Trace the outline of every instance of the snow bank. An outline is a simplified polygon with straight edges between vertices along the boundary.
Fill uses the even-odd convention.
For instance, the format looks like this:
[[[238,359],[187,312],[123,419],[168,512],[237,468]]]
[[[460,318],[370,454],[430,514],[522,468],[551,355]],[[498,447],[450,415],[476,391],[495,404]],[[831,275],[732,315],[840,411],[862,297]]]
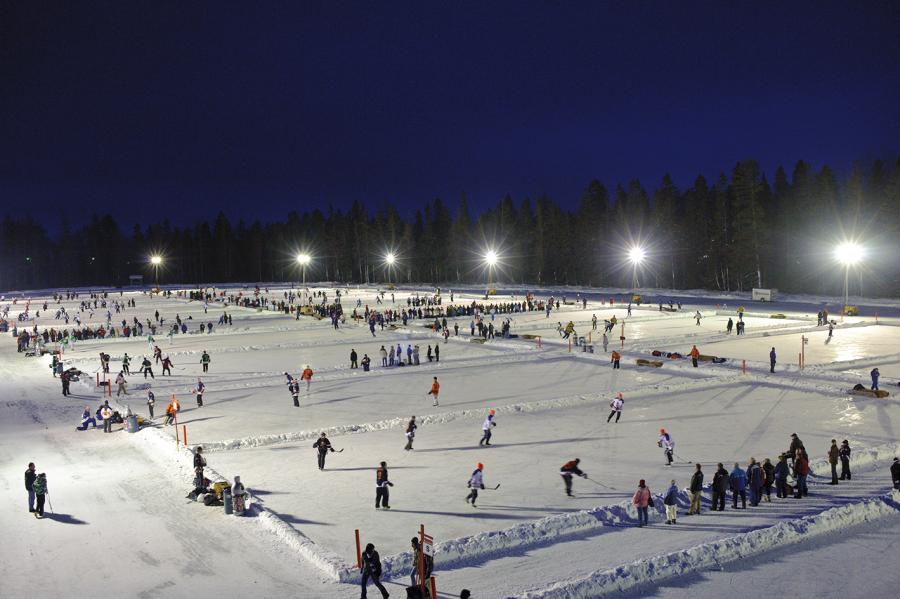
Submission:
[[[891,493],[827,510],[819,514],[782,522],[767,528],[759,529],[687,549],[636,561],[616,568],[593,572],[588,576],[554,584],[546,588],[517,595],[518,599],[585,599],[605,596],[630,590],[643,585],[656,584],[666,579],[725,564],[749,557],[780,547],[877,519],[900,514],[900,490]]]

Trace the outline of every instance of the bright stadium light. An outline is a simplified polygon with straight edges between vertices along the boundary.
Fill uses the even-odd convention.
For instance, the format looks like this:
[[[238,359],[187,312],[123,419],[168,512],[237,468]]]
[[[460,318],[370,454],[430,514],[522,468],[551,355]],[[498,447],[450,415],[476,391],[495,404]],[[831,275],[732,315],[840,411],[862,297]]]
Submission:
[[[394,264],[396,260],[396,256],[392,253],[387,253],[385,256],[385,261],[389,266]]]
[[[162,259],[161,256],[155,255],[150,258],[151,265],[158,266],[162,263]]]
[[[862,260],[865,255],[865,249],[860,245],[853,242],[845,242],[838,245],[834,251],[834,256],[837,261],[848,266],[853,265]]]
[[[865,248],[854,242],[841,242],[835,249],[834,254],[835,259],[845,267],[844,290],[844,294],[843,303],[841,311],[841,321],[846,313],[848,308],[849,294],[849,271],[851,266],[860,262],[865,256]]]
[[[497,253],[493,250],[488,250],[485,255],[485,261],[488,266],[492,267],[496,265],[498,261],[498,257]]]
[[[629,250],[628,255],[629,260],[635,265],[640,265],[646,257],[646,252],[642,247],[636,246]]]
[[[302,286],[305,287],[306,281],[306,271],[307,267],[311,261],[311,256],[306,253],[301,253],[296,256],[297,263],[301,266],[302,274]]]

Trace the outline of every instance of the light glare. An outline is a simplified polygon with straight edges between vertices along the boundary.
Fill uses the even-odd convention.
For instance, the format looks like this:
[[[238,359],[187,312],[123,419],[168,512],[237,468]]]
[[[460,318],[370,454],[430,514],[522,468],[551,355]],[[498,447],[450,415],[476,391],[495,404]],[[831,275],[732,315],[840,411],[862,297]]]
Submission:
[[[852,265],[858,263],[864,256],[865,252],[863,247],[856,243],[852,242],[845,242],[838,245],[834,252],[835,259],[845,265]]]
[[[497,253],[493,250],[488,250],[485,255],[485,259],[486,263],[490,266],[494,266],[498,261],[498,257]]]
[[[637,265],[641,263],[645,259],[646,255],[644,248],[638,247],[634,247],[628,251],[628,257],[631,262]]]

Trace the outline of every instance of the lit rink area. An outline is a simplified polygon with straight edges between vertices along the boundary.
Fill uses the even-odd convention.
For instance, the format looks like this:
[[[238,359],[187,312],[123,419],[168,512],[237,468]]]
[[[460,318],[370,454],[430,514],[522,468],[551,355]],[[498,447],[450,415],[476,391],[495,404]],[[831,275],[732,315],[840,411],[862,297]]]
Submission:
[[[74,342],[63,353],[64,364],[85,372],[66,399],[49,371],[50,355],[25,359],[10,338],[0,348],[2,369],[9,382],[2,408],[2,496],[13,506],[25,506],[20,474],[29,460],[48,473],[52,499],[65,517],[38,523],[14,509],[0,517],[15,556],[51,544],[54,562],[78,564],[85,549],[110,552],[130,573],[131,584],[112,582],[110,592],[166,597],[267,589],[266,596],[358,597],[354,531],[379,548],[391,596],[403,597],[410,573],[409,541],[423,524],[437,545],[435,574],[439,597],[454,597],[465,587],[477,597],[546,597],[684,593],[686,587],[648,577],[646,563],[663,555],[689,572],[705,570],[693,561],[711,544],[772,532],[770,541],[746,540],[758,550],[780,550],[778,526],[814,518],[827,523],[837,509],[897,520],[872,503],[891,490],[888,468],[897,448],[898,319],[862,315],[838,323],[831,337],[804,308],[774,319],[758,303],[747,304],[745,336],[726,334],[726,322],[739,316],[732,308],[684,304],[679,312],[659,311],[657,304],[631,306],[591,300],[554,310],[485,315],[497,328],[509,317],[513,337],[472,341],[469,317],[448,318],[449,340],[431,330],[433,317],[374,328],[348,318],[353,309],[405,309],[407,296],[431,297],[433,290],[398,290],[377,305],[375,288],[341,288],[346,321],[335,330],[330,320],[277,312],[126,292],[138,305],[112,316],[113,325],[162,316],[169,325],[178,317],[188,325],[188,334],[156,334],[153,341],[173,363],[172,376],[163,376],[146,336]],[[705,491],[701,516],[685,516],[694,461],[702,464],[708,485],[718,462],[745,467],[750,457],[773,459],[788,448],[793,431],[804,440],[814,470],[808,499],[777,499],[740,511],[711,512]],[[127,395],[117,397],[114,384],[110,404],[147,417],[147,389],[156,394],[155,418],[136,434],[75,430],[85,405],[96,411],[104,396],[96,385],[100,351],[111,355],[110,376],[116,378],[125,352],[132,358]],[[191,487],[191,448],[204,445],[209,478],[240,476],[252,495],[247,517],[237,518],[185,498]],[[647,529],[638,529],[630,500],[640,478],[658,495],[675,479],[680,490],[678,525],[667,527],[659,496]],[[848,439],[854,451],[853,483],[831,487],[826,455],[831,438]],[[18,595],[41,570],[39,564],[3,562],[4,585]],[[383,367],[379,348],[419,345],[419,365]],[[78,565],[63,565],[50,590],[91,593],[92,584],[77,577]],[[386,460],[391,479],[390,510],[375,510],[375,469]],[[869,387],[869,371],[879,365],[888,399],[848,394],[857,382]],[[566,497],[559,467],[577,457],[590,479],[574,478],[574,497]],[[467,481],[477,463],[483,463],[485,487],[475,508],[466,503]],[[852,538],[856,519],[840,512],[823,539]],[[77,300],[50,305],[26,325],[63,326],[54,316],[59,304],[75,315]],[[294,408],[285,373],[297,378],[307,364],[314,372],[309,389],[301,382],[298,408]],[[312,443],[325,430],[335,449],[320,472]],[[661,426],[675,438],[675,464],[667,467],[657,440]],[[177,427],[162,425],[165,406],[174,394],[182,405]],[[626,401],[620,422],[607,423],[609,403],[620,392]],[[489,409],[496,411],[491,447],[478,445]],[[562,338],[556,327],[571,322],[589,348]],[[404,450],[406,425],[413,414],[419,423],[412,451]],[[693,367],[687,355],[695,344],[703,355],[725,359]],[[371,357],[371,372],[350,368],[350,351]],[[106,321],[106,309],[99,308],[82,323],[93,328]],[[279,302],[291,288],[270,287],[260,295]],[[601,342],[605,319],[617,318],[604,353]],[[454,293],[455,305],[485,302],[478,295]],[[151,357],[155,379],[138,373],[143,356]],[[779,356],[775,374],[769,374],[768,352],[774,345]],[[202,408],[193,398],[198,378],[206,385]],[[440,381],[439,406],[428,393],[434,377]],[[684,585],[708,588],[709,579],[685,578]],[[21,300],[9,307],[10,325],[24,308]],[[802,338],[807,338],[804,370],[797,364]],[[427,360],[427,347],[440,347],[440,362]],[[200,362],[204,350],[211,356],[209,372],[203,374]],[[604,572],[630,572],[628,585]],[[621,369],[611,367],[612,350],[621,353]],[[214,324],[213,334],[199,334],[200,322]],[[252,296],[254,287],[223,290]],[[223,312],[232,317],[232,325],[217,324]],[[332,301],[336,290],[316,286]],[[31,299],[31,317],[44,299]]]

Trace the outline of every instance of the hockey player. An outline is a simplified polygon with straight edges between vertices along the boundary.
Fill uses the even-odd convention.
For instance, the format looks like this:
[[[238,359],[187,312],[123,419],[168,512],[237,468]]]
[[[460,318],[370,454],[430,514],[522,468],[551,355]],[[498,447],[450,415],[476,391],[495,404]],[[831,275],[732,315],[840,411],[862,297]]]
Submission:
[[[466,498],[468,504],[471,500],[472,507],[477,507],[475,503],[477,499],[479,489],[484,489],[483,476],[483,463],[478,463],[468,482],[468,487],[470,491]]]
[[[611,361],[613,365],[613,369],[620,369],[620,363],[621,355],[614,349],[611,354]]]
[[[205,385],[199,377],[198,379],[197,385],[194,391],[196,398],[198,408],[203,407],[203,394],[205,390]]]
[[[377,510],[382,507],[385,509],[390,509],[389,500],[389,487],[394,486],[388,479],[388,470],[386,464],[386,462],[382,461],[379,468],[376,471],[376,495],[375,506]]]
[[[152,369],[152,364],[150,360],[146,357],[144,357],[141,364],[141,369],[144,375],[145,380],[147,378],[147,374],[149,374],[151,378],[156,379]]]
[[[300,386],[299,379],[292,378],[287,382],[288,389],[291,394],[293,401],[295,407],[300,407],[299,400]]]
[[[173,365],[172,361],[167,354],[162,360],[162,375],[166,375],[167,372],[170,377],[171,375],[171,369]]]
[[[587,477],[587,473],[580,470],[578,466],[581,460],[577,458],[566,463],[561,467],[560,474],[564,481],[566,493],[566,495],[572,497],[572,479],[573,475],[576,475],[586,479]]]
[[[660,428],[659,433],[658,446],[664,449],[664,454],[667,460],[666,466],[670,466],[673,462],[673,456],[675,443],[674,441],[664,428]]]
[[[115,381],[117,385],[117,397],[123,394],[128,395],[126,387],[127,382],[122,371],[117,375],[117,376]]]
[[[689,352],[692,362],[692,366],[697,369],[698,363],[700,353],[696,345],[693,345],[691,351]]]
[[[403,448],[408,451],[413,449],[413,442],[415,435],[415,431],[417,428],[416,419],[415,415],[412,415],[405,432],[407,440],[407,445]]]
[[[131,357],[126,352],[122,359],[122,371],[126,374],[130,375],[130,365]]]
[[[313,448],[317,449],[318,453],[318,467],[320,471],[325,469],[325,458],[328,451],[334,452],[335,451],[327,437],[325,432],[322,432],[319,439],[313,444]]]
[[[700,322],[702,318],[702,315],[699,310],[697,310],[694,317],[696,322],[696,326],[700,326]]]
[[[303,370],[301,374],[301,380],[306,381],[306,390],[308,394],[310,390],[311,380],[313,376],[313,371],[309,365],[305,365]]]
[[[490,446],[490,441],[492,434],[492,427],[496,427],[496,423],[494,420],[495,410],[491,409],[482,426],[483,436],[479,442],[479,446],[485,445]]]
[[[427,395],[433,395],[433,406],[438,406],[439,404],[438,397],[439,399],[440,386],[437,377],[433,377],[433,382],[430,390]]]
[[[202,366],[203,373],[208,372],[208,368],[211,361],[210,357],[206,350],[204,350],[201,357],[200,362]]]
[[[624,403],[624,399],[623,395],[620,391],[610,403],[611,410],[608,417],[607,422],[608,424],[615,414],[616,417],[615,423],[619,421]]]

